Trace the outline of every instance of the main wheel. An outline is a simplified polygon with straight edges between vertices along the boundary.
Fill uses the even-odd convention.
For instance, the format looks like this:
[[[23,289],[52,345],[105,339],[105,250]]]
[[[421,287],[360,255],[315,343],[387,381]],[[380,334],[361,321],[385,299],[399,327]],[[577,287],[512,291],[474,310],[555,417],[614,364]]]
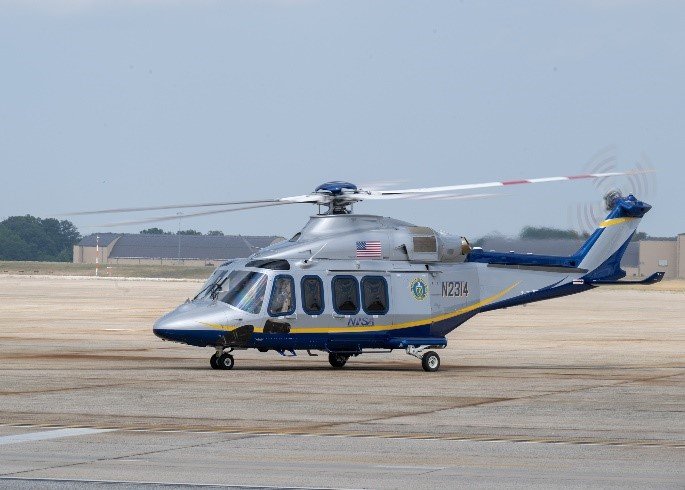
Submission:
[[[432,351],[427,351],[422,357],[422,366],[425,371],[430,372],[434,372],[438,370],[440,366],[440,357],[436,352]]]
[[[232,369],[234,366],[234,360],[233,356],[227,353],[223,353],[217,360],[217,364],[220,370],[221,369]]]
[[[329,354],[329,362],[333,368],[342,368],[346,363],[348,359],[348,356],[342,354],[330,353]]]
[[[210,365],[212,368],[213,369],[220,369],[220,367],[218,364],[218,357],[216,353],[210,357]]]

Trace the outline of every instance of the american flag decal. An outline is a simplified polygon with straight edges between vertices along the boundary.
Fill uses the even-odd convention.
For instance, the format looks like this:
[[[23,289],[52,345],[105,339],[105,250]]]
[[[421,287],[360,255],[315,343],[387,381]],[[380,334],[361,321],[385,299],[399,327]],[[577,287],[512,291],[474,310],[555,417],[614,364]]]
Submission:
[[[371,258],[382,258],[381,241],[356,241],[356,258],[368,259]]]

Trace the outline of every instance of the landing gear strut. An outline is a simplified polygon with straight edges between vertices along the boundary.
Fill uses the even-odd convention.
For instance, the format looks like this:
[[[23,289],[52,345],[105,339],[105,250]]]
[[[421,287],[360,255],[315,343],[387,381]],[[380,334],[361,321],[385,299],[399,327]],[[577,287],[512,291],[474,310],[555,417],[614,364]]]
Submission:
[[[234,359],[232,355],[227,352],[223,352],[223,349],[218,348],[215,354],[210,357],[210,366],[214,369],[222,369],[226,370],[234,368]]]

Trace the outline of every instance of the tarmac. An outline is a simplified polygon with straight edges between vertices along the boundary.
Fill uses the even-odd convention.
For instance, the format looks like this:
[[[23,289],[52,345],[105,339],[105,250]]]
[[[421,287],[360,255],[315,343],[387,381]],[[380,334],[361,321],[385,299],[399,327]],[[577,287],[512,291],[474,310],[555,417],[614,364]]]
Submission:
[[[140,488],[177,488],[193,486],[252,488],[308,488],[551,487],[598,487],[685,488],[685,290],[610,288],[477,316],[451,334],[438,373],[423,373],[418,360],[401,352],[352,358],[343,370],[332,370],[325,356],[285,358],[271,352],[238,351],[233,371],[212,371],[207,360],[213,351],[164,342],[151,334],[153,320],[200,288],[199,282],[12,276],[0,276],[0,486],[8,488]]]

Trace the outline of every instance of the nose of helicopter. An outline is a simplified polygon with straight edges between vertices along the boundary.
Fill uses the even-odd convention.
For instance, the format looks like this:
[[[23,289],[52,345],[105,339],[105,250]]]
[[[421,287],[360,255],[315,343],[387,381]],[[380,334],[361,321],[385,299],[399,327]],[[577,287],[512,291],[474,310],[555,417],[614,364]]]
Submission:
[[[198,308],[190,302],[185,302],[161,317],[154,323],[153,329],[154,335],[162,334],[168,331],[178,330],[188,325],[189,314],[192,317]]]
[[[175,311],[166,314],[156,321],[153,326],[153,332],[156,336],[165,340],[176,340],[177,334],[182,328],[182,323],[179,315]]]
[[[223,332],[219,329],[213,328],[212,325],[220,325],[226,322],[227,317],[226,312],[216,307],[210,307],[202,305],[196,305],[189,303],[185,303],[157,320],[153,326],[153,333],[158,337],[165,340],[200,346],[213,345]]]

